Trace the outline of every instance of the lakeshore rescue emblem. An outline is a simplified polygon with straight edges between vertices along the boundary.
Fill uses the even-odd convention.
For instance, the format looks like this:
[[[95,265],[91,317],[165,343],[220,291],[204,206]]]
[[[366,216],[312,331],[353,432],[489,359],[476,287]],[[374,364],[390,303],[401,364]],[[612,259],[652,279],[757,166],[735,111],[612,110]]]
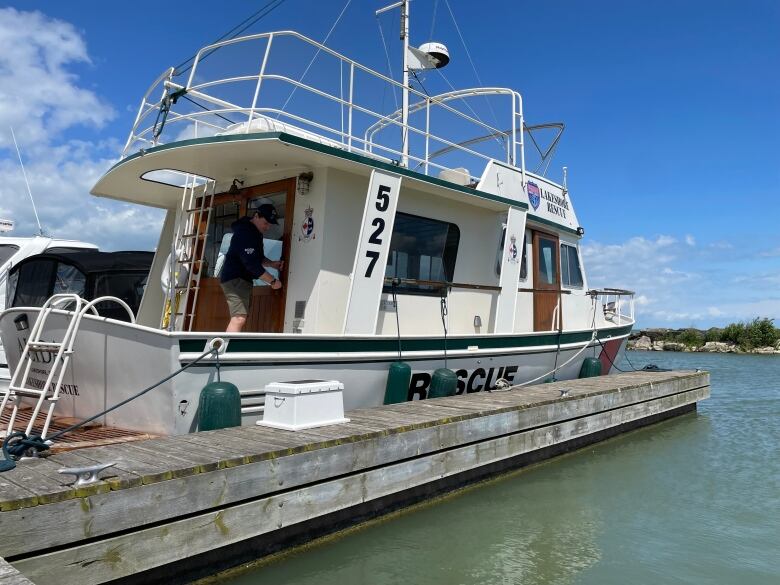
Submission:
[[[300,228],[301,232],[298,237],[298,241],[309,241],[315,239],[316,235],[314,231],[315,223],[313,217],[313,208],[309,205],[304,211],[305,216]]]
[[[527,187],[529,201],[532,206],[534,210],[537,210],[541,202],[541,193],[540,189],[537,184],[529,181]]]

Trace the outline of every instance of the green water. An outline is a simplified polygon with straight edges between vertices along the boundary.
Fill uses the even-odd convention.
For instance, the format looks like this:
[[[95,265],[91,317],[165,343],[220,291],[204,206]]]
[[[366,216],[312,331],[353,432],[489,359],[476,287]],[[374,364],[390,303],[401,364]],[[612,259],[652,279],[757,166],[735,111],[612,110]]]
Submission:
[[[269,562],[222,582],[226,585],[477,584],[631,584],[780,584],[780,356],[752,356],[631,352],[628,357],[637,368],[647,363],[678,369],[704,368],[712,373],[712,398],[700,404],[698,412],[652,426],[476,487]]]

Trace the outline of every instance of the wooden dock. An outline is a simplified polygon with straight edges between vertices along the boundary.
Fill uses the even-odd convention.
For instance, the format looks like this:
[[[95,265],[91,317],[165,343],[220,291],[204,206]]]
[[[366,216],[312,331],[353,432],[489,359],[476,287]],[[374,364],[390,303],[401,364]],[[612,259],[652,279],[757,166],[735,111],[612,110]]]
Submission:
[[[0,556],[0,585],[35,585],[9,564]]]
[[[349,423],[296,432],[259,427],[244,427],[57,453],[47,458],[21,461],[15,470],[0,474],[0,555],[38,585],[85,585],[115,581],[122,583],[180,583],[266,555],[502,471],[542,460],[653,422],[695,410],[697,402],[710,396],[709,373],[698,372],[637,372],[392,405],[348,412]],[[116,466],[100,474],[105,480],[84,488],[75,488],[57,469],[116,461]]]

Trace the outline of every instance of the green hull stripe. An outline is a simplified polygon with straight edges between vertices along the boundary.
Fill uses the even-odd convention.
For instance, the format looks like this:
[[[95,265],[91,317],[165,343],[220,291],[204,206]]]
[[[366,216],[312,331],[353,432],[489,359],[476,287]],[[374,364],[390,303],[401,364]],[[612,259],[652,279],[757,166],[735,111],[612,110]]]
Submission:
[[[284,143],[316,151],[387,171],[432,184],[475,197],[503,204],[523,210],[528,210],[528,205],[522,202],[506,198],[453,183],[431,176],[377,160],[367,156],[354,153],[350,153],[334,147],[322,144],[297,136],[281,132],[255,133],[217,136],[183,140],[150,148],[129,156],[116,164],[110,169],[109,173],[119,166],[139,157],[170,149],[206,144],[252,140],[278,140]]]
[[[394,352],[398,350],[398,341],[392,338],[378,339],[266,339],[231,339],[226,353],[323,353]],[[466,338],[447,338],[447,350],[465,350],[470,346],[477,346],[481,349],[496,349],[514,347],[527,347],[557,345],[559,335],[555,333],[546,333],[541,335],[472,337]],[[444,343],[443,338],[401,339],[402,351],[441,351]],[[205,351],[206,339],[183,339],[179,341],[180,352],[185,354]],[[560,335],[560,344],[584,343],[591,339],[591,332],[564,333]],[[597,338],[617,337],[628,334],[631,329],[631,325],[620,328],[601,330]]]

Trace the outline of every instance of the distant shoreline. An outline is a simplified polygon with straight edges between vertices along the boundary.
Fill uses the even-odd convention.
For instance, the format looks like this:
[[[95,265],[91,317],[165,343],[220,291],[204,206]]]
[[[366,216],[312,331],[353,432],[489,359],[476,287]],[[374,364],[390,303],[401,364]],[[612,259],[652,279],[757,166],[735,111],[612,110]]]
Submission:
[[[764,355],[780,355],[780,336],[769,320],[756,320],[752,323],[730,325],[723,329],[714,328],[707,330],[700,330],[692,328],[682,329],[674,329],[652,328],[634,331],[630,334],[626,350],[650,351],[721,353]],[[754,334],[757,328],[762,328],[759,335]],[[743,343],[734,342],[733,338],[740,339]],[[771,328],[767,330],[767,322]]]

